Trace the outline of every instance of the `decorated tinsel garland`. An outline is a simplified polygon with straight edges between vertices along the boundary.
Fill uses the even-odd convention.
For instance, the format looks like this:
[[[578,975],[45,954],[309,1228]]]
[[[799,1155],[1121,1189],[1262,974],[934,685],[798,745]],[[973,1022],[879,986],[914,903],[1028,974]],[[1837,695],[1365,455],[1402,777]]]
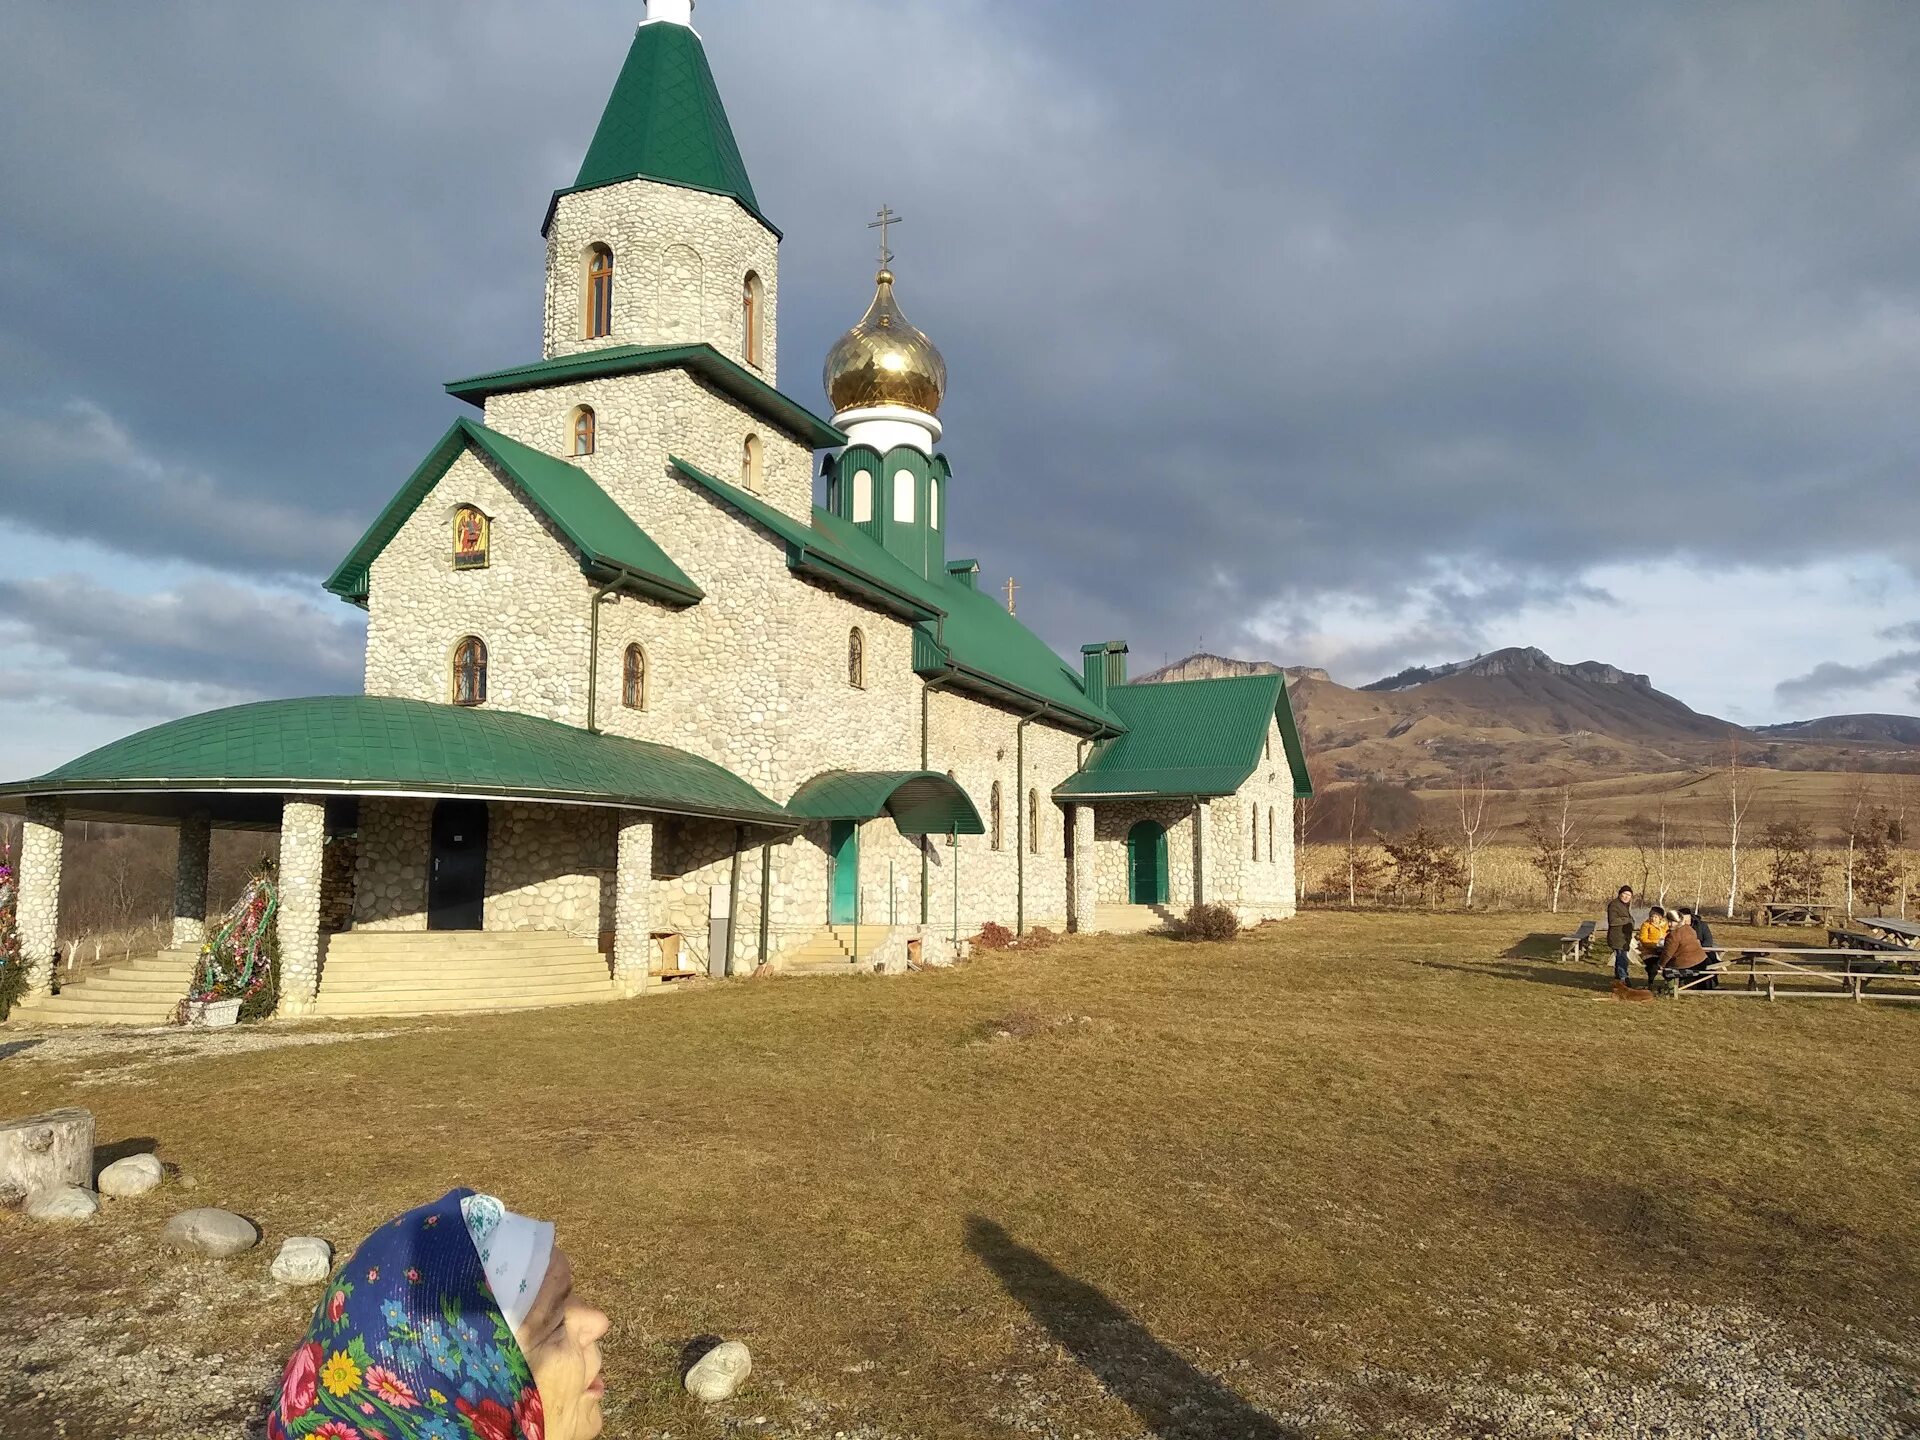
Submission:
[[[217,931],[204,942],[183,1013],[190,1007],[225,1000],[251,1001],[274,982],[273,964],[278,952],[273,921],[279,906],[273,866],[269,860],[253,873],[243,894],[224,917]]]

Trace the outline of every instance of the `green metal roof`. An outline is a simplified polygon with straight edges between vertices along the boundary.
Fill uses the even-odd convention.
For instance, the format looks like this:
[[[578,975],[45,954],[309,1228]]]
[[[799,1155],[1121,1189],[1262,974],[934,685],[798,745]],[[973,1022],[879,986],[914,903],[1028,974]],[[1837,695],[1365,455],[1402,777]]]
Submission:
[[[1127,725],[1126,733],[1102,745],[1082,770],[1054,789],[1063,799],[1153,795],[1218,796],[1235,793],[1263,762],[1269,724],[1278,722],[1297,799],[1311,797],[1312,787],[1282,674],[1115,687],[1108,694],[1109,705]]]
[[[451,382],[444,387],[452,395],[479,407],[491,396],[671,368],[683,368],[794,438],[818,450],[847,444],[846,434],[705,342],[696,344],[668,346],[612,346]]]
[[[327,590],[355,604],[366,604],[372,564],[469,445],[494,461],[513,480],[530,504],[546,516],[574,548],[585,572],[621,580],[626,587],[676,604],[694,604],[703,598],[703,592],[582,468],[522,444],[469,419],[457,420],[324,585]]]
[[[461,796],[607,805],[781,826],[793,824],[784,809],[735,775],[706,759],[663,745],[600,734],[536,717],[395,698],[347,696],[261,702],[188,717],[113,742],[34,780],[0,786],[0,799],[30,795],[91,797],[95,803],[166,792]]]
[[[834,771],[809,780],[788,802],[787,811],[796,818],[867,820],[888,812],[903,835],[948,834],[984,835],[986,828],[966,792],[950,777],[934,772],[864,772]]]
[[[1074,726],[1102,733],[1123,729],[1122,717],[1087,697],[1079,674],[993,599],[948,573],[930,580],[897,558],[853,523],[815,506],[809,526],[678,458],[669,458],[677,472],[781,538],[787,547],[790,568],[856,594],[883,609],[921,624],[915,664],[921,674],[945,676],[952,685],[986,694],[1013,707],[1047,711]]]
[[[563,195],[639,177],[732,197],[765,224],[702,43],[692,28],[670,23],[640,25],[573,186]]]

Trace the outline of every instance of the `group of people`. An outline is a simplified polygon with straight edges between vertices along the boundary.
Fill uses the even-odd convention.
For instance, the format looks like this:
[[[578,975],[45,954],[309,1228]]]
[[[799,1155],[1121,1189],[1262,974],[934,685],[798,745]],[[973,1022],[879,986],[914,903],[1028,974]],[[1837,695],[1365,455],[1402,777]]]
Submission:
[[[1703,989],[1718,986],[1711,973],[1715,965],[1713,933],[1704,915],[1689,906],[1669,911],[1657,904],[1649,909],[1644,920],[1635,925],[1633,887],[1622,885],[1607,910],[1607,944],[1614,954],[1614,984],[1625,987],[1629,982],[1631,952],[1637,947],[1649,990],[1665,975],[1684,985],[1697,981]]]

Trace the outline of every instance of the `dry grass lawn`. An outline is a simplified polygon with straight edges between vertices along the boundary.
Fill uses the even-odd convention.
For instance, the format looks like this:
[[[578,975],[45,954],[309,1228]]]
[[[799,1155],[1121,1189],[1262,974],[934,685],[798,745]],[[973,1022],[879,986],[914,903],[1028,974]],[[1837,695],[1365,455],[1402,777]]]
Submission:
[[[201,1434],[244,1434],[246,1401],[301,1331],[315,1298],[278,1292],[261,1278],[280,1237],[317,1232],[347,1246],[387,1216],[464,1182],[555,1220],[587,1288],[610,1312],[611,1435],[1164,1436],[1497,1432],[1433,1387],[1633,1369],[1612,1328],[1633,1306],[1667,1306],[1683,1349],[1699,1306],[1759,1317],[1815,1354],[1891,1354],[1920,1318],[1920,1007],[1715,1000],[1625,1006],[1604,999],[1605,972],[1532,957],[1525,936],[1565,928],[1549,918],[1317,914],[1220,948],[1095,937],[914,978],[738,983],[671,1000],[426,1026],[344,1043],[146,1061],[138,1048],[63,1059],[55,1040],[0,1060],[7,1114],[80,1102],[96,1111],[102,1144],[147,1136],[198,1185],[113,1207],[87,1229],[52,1233],[0,1215],[0,1354],[36,1335],[71,1335],[88,1353],[0,1368],[0,1433]],[[253,1257],[210,1267],[149,1252],[164,1216],[189,1204],[222,1204],[258,1219],[269,1239]],[[757,1361],[746,1398],[702,1414],[675,1389],[675,1356],[704,1331],[746,1339]],[[106,1353],[165,1337],[177,1369],[173,1418]],[[234,1384],[200,1391],[195,1368],[211,1355]],[[1307,1417],[1283,1427],[1250,1407]],[[5,1026],[0,1054],[29,1037]]]

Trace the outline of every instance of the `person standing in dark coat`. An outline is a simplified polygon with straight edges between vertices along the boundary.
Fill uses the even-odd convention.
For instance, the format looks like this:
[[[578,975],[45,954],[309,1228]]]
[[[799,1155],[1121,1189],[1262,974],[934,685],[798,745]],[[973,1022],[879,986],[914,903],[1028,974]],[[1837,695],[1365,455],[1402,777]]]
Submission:
[[[1634,936],[1634,922],[1632,912],[1633,890],[1631,886],[1622,886],[1607,907],[1607,944],[1614,954],[1614,977],[1617,984],[1627,984],[1629,972],[1629,956]]]

